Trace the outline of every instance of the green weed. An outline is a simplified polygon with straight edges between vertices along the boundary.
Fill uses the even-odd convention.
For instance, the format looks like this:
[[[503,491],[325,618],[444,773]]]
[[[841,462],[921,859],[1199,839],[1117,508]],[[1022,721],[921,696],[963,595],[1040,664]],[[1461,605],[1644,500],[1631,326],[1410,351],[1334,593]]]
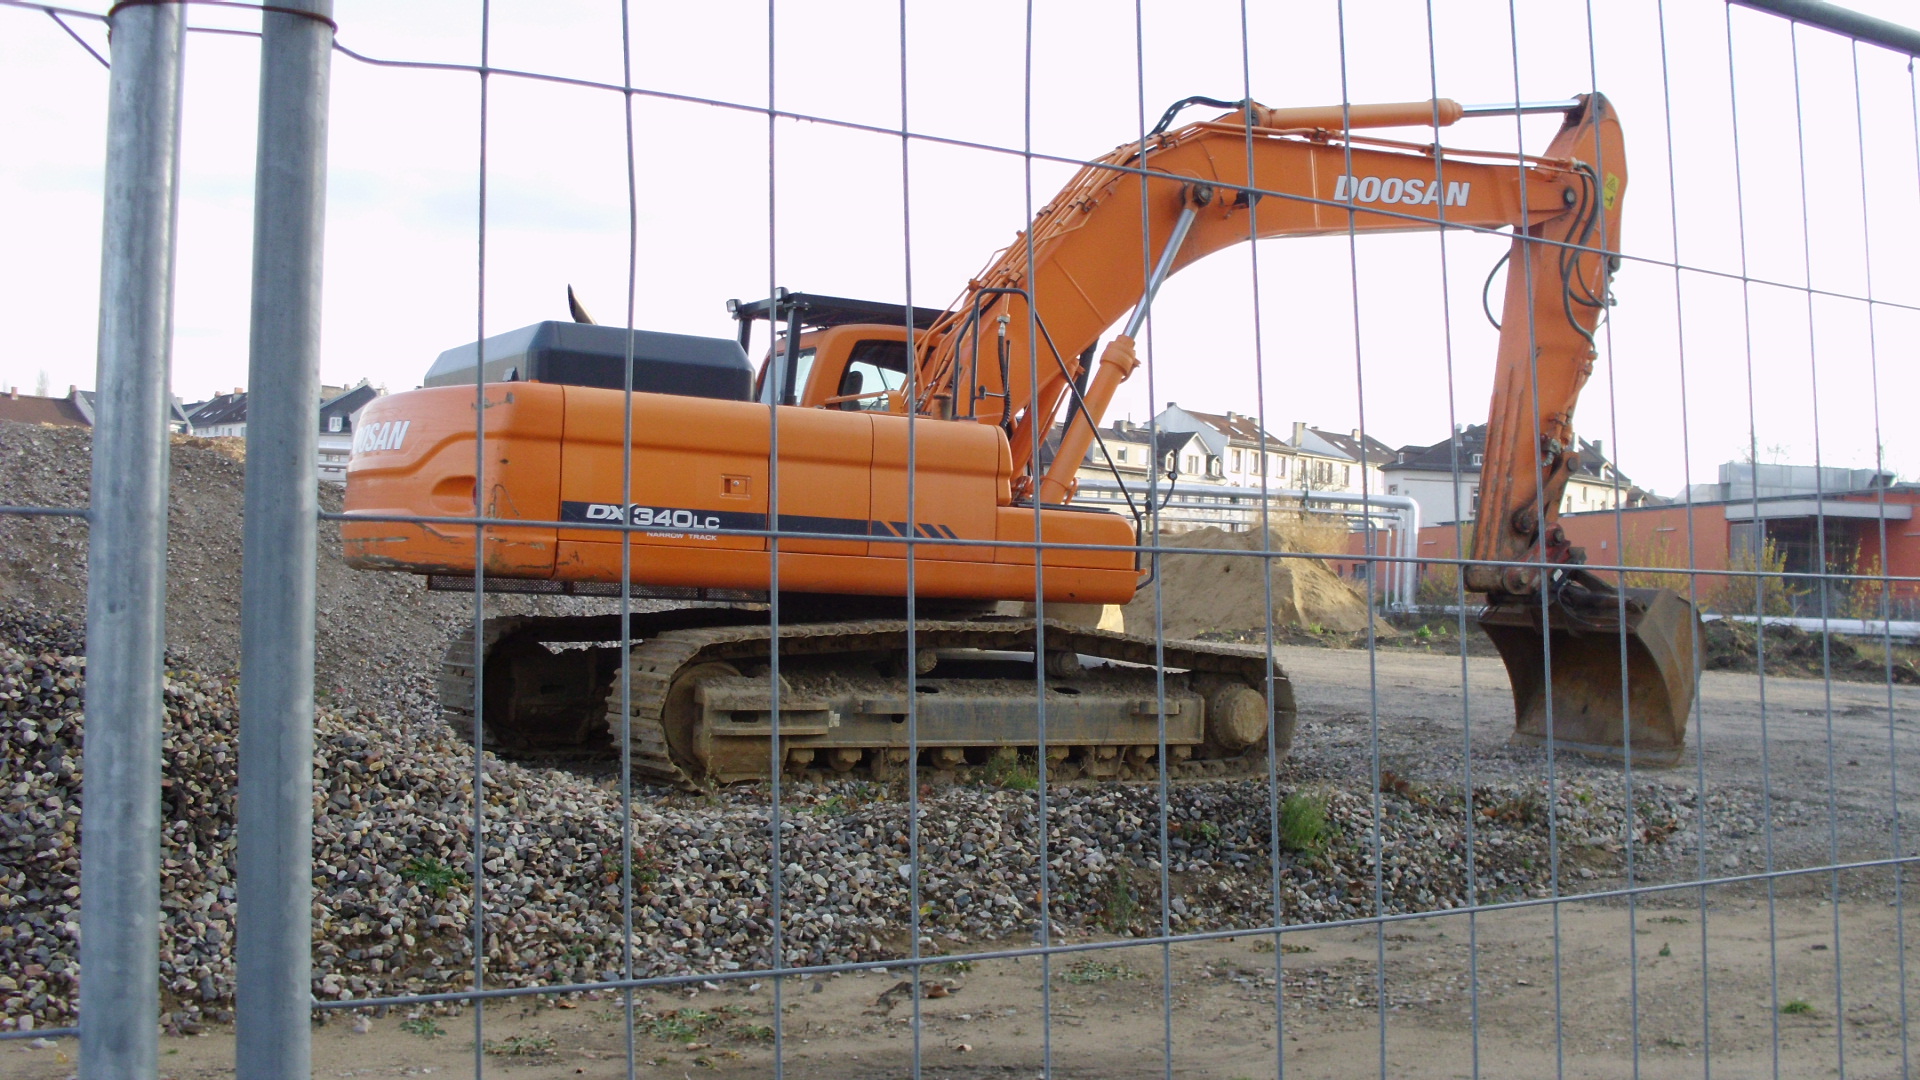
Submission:
[[[1184,836],[1191,836],[1197,838],[1200,842],[1211,845],[1217,842],[1221,834],[1219,826],[1211,821],[1202,820],[1181,822],[1176,825],[1177,831]]]
[[[1123,964],[1089,959],[1085,959],[1074,963],[1061,972],[1060,978],[1073,985],[1087,985],[1107,981],[1138,979],[1138,974]]]
[[[553,1050],[555,1042],[551,1037],[530,1035],[510,1037],[502,1040],[488,1040],[484,1045],[484,1052],[489,1055],[515,1057],[530,1057],[545,1056]]]
[[[1301,792],[1294,792],[1285,797],[1280,807],[1279,830],[1281,844],[1289,850],[1302,853],[1316,854],[1322,851],[1332,836],[1333,830],[1327,818],[1327,801],[1325,797]]]
[[[1034,758],[1011,747],[1000,747],[978,771],[978,780],[984,786],[1026,791],[1038,789],[1038,766]]]
[[[720,1018],[713,1013],[693,1008],[682,1008],[645,1020],[645,1029],[651,1037],[664,1041],[692,1042],[720,1023]]]
[[[468,877],[465,872],[450,866],[432,856],[416,856],[399,872],[402,878],[416,883],[437,898],[444,898],[453,887],[467,884]]]
[[[430,1039],[445,1035],[446,1031],[431,1017],[421,1016],[403,1020],[399,1026],[400,1030],[406,1033]]]
[[[1115,876],[1107,887],[1100,911],[1100,925],[1109,932],[1117,934],[1124,933],[1129,929],[1139,910],[1139,905],[1130,880],[1123,872]]]
[[[1811,1003],[1803,999],[1796,998],[1788,1001],[1781,1005],[1779,1010],[1782,1014],[1793,1015],[1802,1015],[1811,1014],[1814,1010]]]

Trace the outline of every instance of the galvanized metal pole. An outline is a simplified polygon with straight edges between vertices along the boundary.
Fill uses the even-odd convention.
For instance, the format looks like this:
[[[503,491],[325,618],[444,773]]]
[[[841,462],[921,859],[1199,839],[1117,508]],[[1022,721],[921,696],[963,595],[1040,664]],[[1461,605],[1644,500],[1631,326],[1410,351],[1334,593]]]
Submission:
[[[235,1075],[242,1080],[310,1076],[313,726],[319,337],[328,93],[332,37],[331,0],[279,0],[280,6],[312,14],[269,11],[263,14],[248,407],[242,595],[242,660],[238,810],[237,1042]]]
[[[168,466],[169,373],[184,18],[178,4],[121,7],[111,19],[112,64],[109,91],[96,408],[91,479],[82,838],[81,1075],[93,1080],[154,1077],[157,1067],[160,804]]]

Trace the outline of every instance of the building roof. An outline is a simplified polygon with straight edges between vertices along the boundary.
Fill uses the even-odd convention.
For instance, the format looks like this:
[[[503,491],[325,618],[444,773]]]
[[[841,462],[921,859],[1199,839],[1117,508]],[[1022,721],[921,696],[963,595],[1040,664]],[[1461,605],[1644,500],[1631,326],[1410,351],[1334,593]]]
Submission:
[[[1229,440],[1247,446],[1261,445],[1263,434],[1257,418],[1230,411],[1223,415],[1204,412],[1180,407],[1189,415],[1227,436]],[[1264,437],[1268,447],[1281,445],[1284,441],[1267,432]],[[1169,407],[1178,407],[1175,403],[1169,402]]]
[[[0,421],[76,426],[90,426],[87,417],[69,396],[56,398],[20,394],[16,389],[0,395]]]
[[[241,424],[247,421],[247,394],[243,391],[237,390],[228,394],[216,395],[190,415],[190,420],[195,429],[225,424]]]
[[[95,421],[97,405],[96,400],[96,391],[70,390],[70,398],[75,406],[80,410],[87,424],[92,425]],[[168,412],[169,426],[178,431],[184,430],[189,424],[189,410],[185,409],[177,400],[169,401]]]
[[[1309,426],[1308,430],[1356,462],[1364,460],[1368,465],[1383,465],[1396,461],[1398,455],[1391,447],[1370,435],[1364,435],[1357,429],[1348,434],[1343,434]]]
[[[329,417],[338,416],[343,418],[345,430],[352,430],[352,417],[367,404],[381,395],[379,390],[363,381],[360,385],[345,389],[323,400],[319,407],[318,420],[322,432],[326,431]]]
[[[1401,447],[1382,471],[1418,470],[1423,471],[1452,472],[1456,456],[1462,476],[1479,474],[1480,466],[1474,464],[1474,455],[1486,453],[1486,425],[1478,424],[1465,427],[1451,439],[1427,446],[1410,445]],[[1580,439],[1578,462],[1573,475],[1593,480],[1610,482],[1617,479],[1624,489],[1633,489],[1632,482],[1606,458],[1601,443]]]

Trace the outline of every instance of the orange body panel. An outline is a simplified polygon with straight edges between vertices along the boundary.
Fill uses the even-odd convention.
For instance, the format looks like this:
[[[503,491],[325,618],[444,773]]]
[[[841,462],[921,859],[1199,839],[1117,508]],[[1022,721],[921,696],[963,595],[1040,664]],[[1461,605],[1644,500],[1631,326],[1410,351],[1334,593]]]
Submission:
[[[450,388],[420,390],[375,400],[360,413],[350,464],[346,509],[366,515],[473,518],[477,510],[488,517],[554,522],[559,515],[558,484],[565,389],[519,382],[487,387],[485,418],[487,454],[480,506],[475,503],[475,395],[471,390]],[[349,564],[361,569],[403,570],[418,573],[471,573],[477,556],[473,525],[371,522],[342,525]],[[556,529],[549,525],[489,527],[486,534],[486,573],[504,577],[550,578],[556,566]]]
[[[622,499],[622,391],[512,382],[486,386],[486,514],[543,523],[486,529],[486,573],[498,577],[607,582],[620,581],[622,510],[633,525],[629,579],[641,585],[767,590],[774,585],[767,537],[728,532],[766,530],[773,442],[767,405],[642,393],[632,394],[631,498]],[[875,540],[917,534],[914,585],[921,596],[989,600],[1032,600],[1035,510],[1010,505],[1010,455],[1003,432],[980,424],[914,419],[914,527],[906,520],[908,418],[866,412],[779,407],[779,501],[781,529],[831,536],[780,540],[778,587],[783,591],[861,595],[905,595],[908,544]],[[359,417],[362,432],[405,430],[405,438],[388,447],[365,437],[349,463],[348,514],[473,517],[474,390],[441,387],[378,398]],[[1039,528],[1045,542],[1098,545],[1108,550],[1050,550],[1045,561],[1045,598],[1062,602],[1124,603],[1137,581],[1129,522],[1107,513],[1043,508]],[[474,526],[423,522],[349,522],[342,525],[347,561],[356,568],[470,575],[475,563]]]
[[[1454,121],[1462,111],[1450,102],[1239,112],[1129,142],[1082,169],[939,319],[913,336],[907,388],[843,397],[840,380],[861,341],[906,339],[904,326],[832,325],[789,345],[816,349],[799,407],[530,383],[489,384],[479,413],[473,388],[428,389],[379,399],[364,410],[348,475],[349,514],[499,517],[542,524],[487,527],[481,564],[490,576],[658,585],[874,595],[904,595],[909,535],[915,536],[915,587],[922,596],[1032,600],[1035,541],[1091,546],[1044,555],[1046,599],[1124,603],[1138,581],[1131,523],[1111,514],[1064,509],[1085,441],[1132,362],[1130,348],[1114,350],[1062,440],[1054,472],[1043,485],[1032,449],[1057,418],[1088,347],[1143,298],[1149,269],[1191,202],[1191,227],[1170,265],[1174,271],[1249,238],[1470,227],[1515,229],[1482,492],[1483,516],[1502,525],[1478,532],[1477,560],[1566,559],[1554,523],[1573,448],[1572,411],[1594,358],[1591,337],[1607,292],[1626,176],[1619,121],[1599,94],[1580,98],[1544,157],[1472,152],[1330,132],[1325,128]],[[460,575],[476,569],[472,525],[364,522],[344,525],[348,561],[357,567]],[[1532,579],[1475,568],[1475,589],[1522,593]],[[912,524],[908,524],[908,407],[923,410],[913,422]],[[484,417],[486,457],[476,486],[473,432]],[[774,563],[765,535],[771,510],[784,533]],[[623,572],[622,524],[631,527],[630,566]],[[1014,503],[1038,489],[1044,508]]]

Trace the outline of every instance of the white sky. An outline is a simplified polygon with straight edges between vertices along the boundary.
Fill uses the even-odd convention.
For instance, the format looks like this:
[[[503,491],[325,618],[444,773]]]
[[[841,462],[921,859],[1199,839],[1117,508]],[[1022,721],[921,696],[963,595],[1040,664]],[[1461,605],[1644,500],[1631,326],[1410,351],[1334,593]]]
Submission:
[[[1859,49],[1858,89],[1849,44],[1819,31],[1800,31],[1797,78],[1786,23],[1736,8],[1731,75],[1723,0],[1667,0],[1665,82],[1656,0],[1605,0],[1592,6],[1566,0],[1522,3],[1516,35],[1504,0],[1432,0],[1438,93],[1469,103],[1564,97],[1598,86],[1622,114],[1631,171],[1608,345],[1575,419],[1638,482],[1670,495],[1758,441],[1763,459],[1871,467],[1879,441],[1890,469],[1920,472],[1918,339],[1920,283],[1907,253],[1920,233],[1913,96],[1905,58]],[[774,124],[774,227],[769,231],[769,126],[764,114],[642,97],[635,100],[638,231],[637,326],[730,335],[724,299],[764,295],[769,285],[889,301],[905,300],[909,245],[915,303],[943,307],[1073,171],[1022,159],[1024,2],[911,3],[906,12],[906,111],[914,132],[1007,147],[1008,154],[916,141],[906,159],[912,227],[906,230],[900,138],[805,122]],[[1294,419],[1341,431],[1361,425],[1388,444],[1429,443],[1485,415],[1495,335],[1480,311],[1480,284],[1507,241],[1455,232],[1428,234],[1358,239],[1283,240],[1258,244],[1259,364],[1256,360],[1252,247],[1233,248],[1175,277],[1156,304],[1150,363],[1124,388],[1110,415],[1143,418],[1161,403],[1260,414],[1283,437]],[[335,54],[322,378],[412,387],[440,350],[473,339],[477,325],[478,78],[470,74],[377,69]],[[94,385],[106,71],[40,11],[0,7],[0,325],[0,387]],[[500,77],[490,81],[486,332],[562,317],[569,282],[602,322],[624,319],[629,213],[620,96]],[[1033,145],[1037,152],[1087,159],[1131,138],[1177,97],[1244,94],[1239,0],[1144,0],[1138,36],[1132,4],[1041,2],[1033,24]],[[193,400],[245,384],[258,40],[194,33],[188,43],[173,387]],[[775,101],[780,108],[890,128],[902,122],[899,5],[821,0],[778,6]],[[765,3],[633,4],[635,85],[763,107],[769,90]],[[619,83],[620,7],[613,0],[494,0],[493,64]],[[1334,103],[1344,96],[1335,3],[1248,4],[1251,95],[1272,106]],[[1425,0],[1354,0],[1347,5],[1345,97],[1356,102],[1425,99],[1433,87]],[[339,1],[340,42],[373,57],[475,63],[481,46],[478,3]],[[1466,121],[1443,134],[1449,146],[1513,149],[1511,119]],[[194,25],[246,26],[244,13],[194,6]],[[1528,120],[1525,148],[1543,149],[1558,118]],[[1907,18],[1898,0],[1852,0],[1858,11]],[[74,24],[104,54],[100,23]]]

